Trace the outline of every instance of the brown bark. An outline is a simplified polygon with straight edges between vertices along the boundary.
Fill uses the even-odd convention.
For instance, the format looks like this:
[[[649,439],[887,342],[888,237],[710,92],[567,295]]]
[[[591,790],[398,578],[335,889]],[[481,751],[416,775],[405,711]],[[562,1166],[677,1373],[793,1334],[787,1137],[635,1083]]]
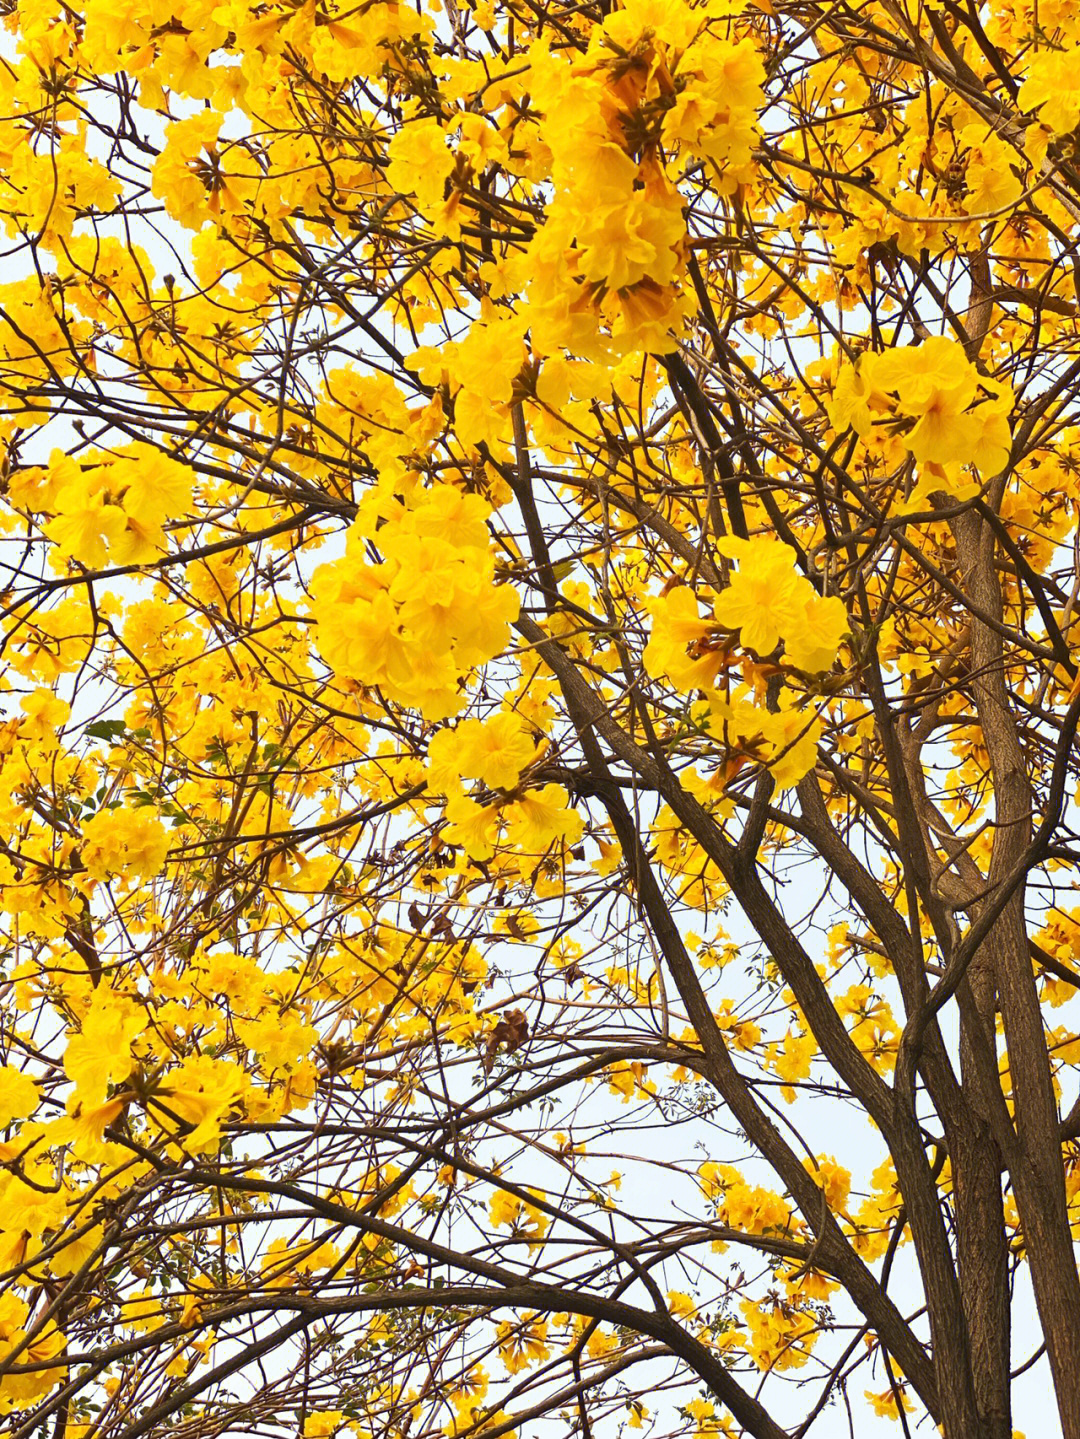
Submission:
[[[985,943],[987,962],[974,976],[986,1010],[992,975],[999,993],[1014,1101],[1017,1152],[1006,1158],[1023,1228],[1039,1314],[1044,1331],[1065,1439],[1080,1437],[1080,1287],[1068,1218],[1059,1133],[1060,1119],[1052,1085],[1042,1016],[1031,965],[1022,880],[1016,886]],[[989,757],[994,786],[995,832],[988,878],[989,895],[1024,862],[1033,838],[1035,800],[1004,679],[1002,637],[993,627],[973,618],[971,631],[972,693]],[[996,545],[992,530],[976,515],[953,522],[967,586],[978,608],[1000,618],[1003,600],[994,565]]]

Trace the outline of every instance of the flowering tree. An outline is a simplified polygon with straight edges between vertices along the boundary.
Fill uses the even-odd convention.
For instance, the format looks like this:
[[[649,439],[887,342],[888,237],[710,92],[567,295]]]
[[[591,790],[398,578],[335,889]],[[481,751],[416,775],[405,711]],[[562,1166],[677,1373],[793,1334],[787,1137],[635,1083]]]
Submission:
[[[1067,1439],[1080,1439],[1080,1212],[1078,782],[1080,533],[1080,10],[1062,0],[839,0],[186,0],[11,0],[0,70],[0,437],[3,441],[0,816],[0,1415],[15,1439],[540,1437],[871,1434],[881,1419],[955,1439],[1012,1439],[1014,1384],[1039,1387]]]

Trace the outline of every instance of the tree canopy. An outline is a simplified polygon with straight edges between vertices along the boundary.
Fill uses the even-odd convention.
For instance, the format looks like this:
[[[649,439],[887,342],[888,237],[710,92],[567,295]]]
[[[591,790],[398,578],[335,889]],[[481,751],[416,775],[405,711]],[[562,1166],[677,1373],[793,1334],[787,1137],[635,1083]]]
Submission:
[[[1067,1439],[1080,1439],[1080,902],[1080,757],[1080,8],[1055,0],[7,0],[0,57],[0,567],[0,1422],[15,1439],[465,1439],[871,1435],[1011,1439],[1036,1388]]]

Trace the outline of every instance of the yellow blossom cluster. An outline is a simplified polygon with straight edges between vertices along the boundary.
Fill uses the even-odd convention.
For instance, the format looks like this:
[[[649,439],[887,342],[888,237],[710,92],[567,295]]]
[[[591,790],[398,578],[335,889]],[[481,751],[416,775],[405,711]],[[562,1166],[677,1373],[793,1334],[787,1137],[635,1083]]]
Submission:
[[[438,485],[429,490],[418,489],[406,503],[393,498],[384,506],[371,505],[367,520],[350,529],[345,557],[320,567],[313,580],[313,608],[319,624],[320,647],[333,668],[369,687],[383,689],[390,699],[419,708],[428,720],[442,719],[460,709],[465,700],[460,685],[475,667],[497,655],[506,645],[509,623],[516,615],[519,604],[512,588],[494,582],[494,564],[484,523],[487,508],[480,497],[465,495],[451,485]],[[368,546],[377,547],[379,562],[370,563]],[[423,565],[414,563],[418,552],[423,554]]]
[[[926,470],[919,494],[931,489],[962,490],[964,468],[974,465],[985,479],[997,474],[1008,461],[1011,440],[1009,416],[1014,401],[1010,385],[979,373],[956,340],[934,336],[919,345],[864,352],[854,365],[842,365],[837,372],[835,391],[828,405],[831,422],[839,432],[851,427],[865,441],[887,438],[907,451]]]

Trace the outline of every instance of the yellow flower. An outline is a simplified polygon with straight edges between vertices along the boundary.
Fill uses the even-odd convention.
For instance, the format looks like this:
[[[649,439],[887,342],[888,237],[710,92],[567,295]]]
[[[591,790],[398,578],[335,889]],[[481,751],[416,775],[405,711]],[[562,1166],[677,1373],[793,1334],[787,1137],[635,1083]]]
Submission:
[[[635,1095],[646,1096],[656,1093],[656,1084],[647,1077],[647,1066],[641,1061],[621,1061],[609,1067],[603,1076],[607,1079],[610,1092],[619,1095],[625,1105]]]
[[[166,1315],[161,1298],[147,1289],[137,1290],[125,1300],[121,1307],[121,1323],[126,1327],[139,1332],[151,1332],[166,1323]]]
[[[459,711],[465,699],[462,683],[473,669],[502,652],[520,605],[512,588],[495,582],[495,568],[484,520],[488,508],[476,495],[463,495],[452,486],[439,484],[415,492],[406,503],[378,501],[360,516],[349,536],[347,558],[320,567],[313,576],[312,591],[320,648],[333,669],[366,685],[379,685],[395,702],[419,708],[428,721],[437,721]],[[385,557],[381,565],[367,563],[369,535]]]
[[[665,677],[682,692],[711,688],[726,661],[726,649],[716,638],[716,626],[700,617],[695,592],[687,586],[677,586],[661,598],[650,601],[648,606],[653,622],[651,635],[643,657],[647,672],[654,677]]]
[[[57,1242],[63,1243],[63,1247],[49,1258],[48,1264],[49,1270],[56,1275],[72,1275],[95,1253],[103,1238],[104,1232],[103,1224],[93,1226],[68,1242],[64,1242],[64,1236],[60,1235]],[[83,1227],[82,1221],[77,1219],[76,1224],[79,1229]]]
[[[455,157],[447,145],[444,131],[435,119],[417,119],[403,125],[393,137],[388,148],[387,180],[399,193],[416,195],[423,207],[428,208],[442,203],[445,184],[455,166]]]
[[[64,1378],[65,1370],[63,1364],[52,1365],[47,1362],[59,1357],[66,1346],[65,1336],[54,1325],[49,1324],[23,1349],[16,1363],[28,1366],[43,1365],[23,1373],[8,1372],[0,1381],[0,1414],[27,1408],[52,1390]],[[15,1349],[22,1345],[31,1322],[28,1304],[8,1290],[0,1294],[0,1363]]]
[[[805,594],[800,589],[800,579],[793,567],[794,554],[787,546],[769,539],[757,539],[749,541],[726,540],[720,547],[740,564],[728,587],[717,597],[714,608],[717,621],[727,628],[740,631],[741,644],[765,657],[776,648],[784,634],[800,622],[800,600],[805,606]]]
[[[530,1250],[537,1248],[543,1240],[550,1223],[548,1216],[531,1203],[503,1190],[495,1190],[489,1202],[489,1217],[494,1227],[508,1226],[516,1236],[528,1238]]]
[[[802,1367],[807,1363],[816,1338],[816,1317],[786,1302],[782,1303],[743,1301],[739,1307],[745,1319],[748,1331],[746,1351],[759,1369],[765,1371],[780,1371]]]
[[[88,872],[95,879],[102,880],[115,876],[130,881],[134,879],[150,880],[162,871],[169,846],[168,832],[154,814],[145,810],[106,809],[98,812],[85,825],[81,853]]]
[[[12,1064],[0,1066],[0,1127],[6,1126],[13,1120],[23,1118],[33,1113],[39,1103],[39,1093],[36,1085],[31,1077]]]
[[[474,1365],[456,1380],[448,1396],[450,1401],[460,1413],[474,1412],[489,1391],[489,1377],[486,1370],[481,1365]]]
[[[484,807],[466,795],[460,793],[449,797],[445,811],[447,823],[443,832],[448,843],[461,845],[471,859],[482,861],[492,858],[497,840],[499,809],[496,805]]]
[[[733,1228],[749,1234],[764,1234],[772,1231],[789,1229],[792,1219],[791,1210],[782,1197],[767,1189],[739,1182],[731,1185],[725,1195],[721,1213],[723,1220]]]
[[[345,1417],[342,1411],[320,1411],[311,1412],[306,1418],[303,1429],[303,1439],[332,1439],[345,1422]]]
[[[569,798],[566,790],[560,785],[548,784],[540,790],[530,790],[519,799],[505,806],[502,812],[510,843],[529,853],[545,852],[556,840],[570,846],[577,841],[583,831],[583,820],[576,812],[567,808]]]
[[[1019,91],[1018,106],[1026,112],[1038,111],[1038,120],[1056,134],[1063,135],[1075,130],[1080,121],[1080,89],[1077,85],[1077,70],[1080,63],[1080,48],[1073,46],[1061,49],[1046,49],[1032,55],[1028,65],[1027,76]]]
[[[838,1164],[833,1157],[819,1155],[816,1166],[808,1156],[802,1162],[818,1186],[823,1190],[828,1207],[833,1211],[842,1213],[845,1209],[850,1192],[851,1178],[850,1172]]]
[[[188,1153],[202,1153],[216,1149],[220,1141],[221,1125],[240,1099],[249,1081],[244,1071],[238,1064],[204,1055],[188,1058],[161,1082],[148,1102],[151,1118],[169,1134],[179,1134],[184,1148]]]
[[[521,773],[537,755],[537,747],[529,737],[521,721],[512,712],[502,711],[484,721],[473,719],[465,720],[453,729],[441,729],[431,740],[428,751],[429,771],[432,783],[436,788],[449,789],[455,780],[465,776],[481,780],[490,787],[511,790],[517,785]]]
[[[128,999],[99,986],[90,1010],[83,1020],[80,1032],[69,1037],[64,1057],[65,1072],[75,1085],[76,1093],[83,1104],[92,1109],[103,1103],[109,1081],[121,1081],[131,1073],[135,1063],[132,1053],[132,1041],[146,1028],[146,1015],[134,1008]]]
[[[876,424],[884,423],[897,432],[902,442],[916,460],[940,467],[974,465],[985,475],[994,474],[1006,464],[1011,444],[1008,414],[1013,402],[1010,386],[981,375],[955,340],[932,336],[921,344],[865,353],[858,362],[858,376],[852,376],[848,366],[841,370],[833,400],[828,406],[832,423],[840,430],[850,424],[866,439]]]
[[[898,1385],[895,1391],[891,1388],[885,1392],[876,1393],[869,1391],[864,1391],[865,1396],[870,1402],[876,1416],[895,1420],[899,1420],[899,1408],[901,1404],[905,1413],[913,1413],[913,1407],[902,1386]],[[897,1394],[899,1394],[899,1406],[897,1400]]]
[[[58,1138],[62,1138],[71,1143],[74,1154],[89,1163],[105,1158],[109,1150],[104,1141],[104,1130],[122,1114],[128,1101],[122,1098],[115,1098],[99,1105],[89,1105],[74,1095],[68,1106],[68,1118],[58,1123],[54,1128]]]
[[[515,1374],[521,1372],[532,1364],[542,1362],[548,1358],[550,1352],[546,1342],[548,1324],[546,1320],[534,1313],[525,1313],[520,1321],[503,1321],[498,1324],[496,1332],[500,1357],[508,1372]]]
[[[76,560],[90,569],[101,568],[107,563],[110,549],[124,532],[127,520],[121,507],[108,502],[103,492],[94,493],[81,481],[61,490],[57,498],[58,515],[43,527],[47,535],[54,540],[60,555]]]
[[[50,746],[55,746],[59,741],[58,732],[70,717],[71,709],[69,705],[50,690],[43,687],[39,687],[20,700],[20,706],[26,716],[20,726],[20,734],[27,739]]]

